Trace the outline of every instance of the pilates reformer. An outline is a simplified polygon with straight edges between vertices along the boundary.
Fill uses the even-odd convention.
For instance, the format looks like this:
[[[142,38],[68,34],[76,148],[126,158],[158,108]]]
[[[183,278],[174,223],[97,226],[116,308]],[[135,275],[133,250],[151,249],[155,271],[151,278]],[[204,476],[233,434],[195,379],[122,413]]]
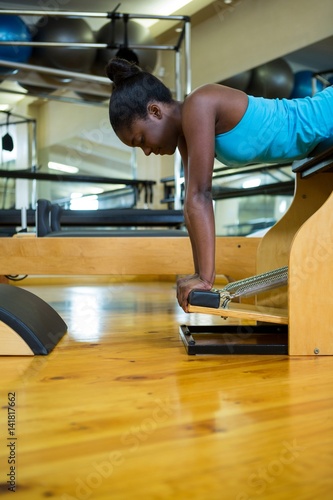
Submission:
[[[77,211],[65,210],[58,204],[53,204],[48,200],[40,199],[37,202],[36,215],[36,231],[37,237],[110,237],[161,236],[166,237],[173,236],[177,237],[182,236],[187,236],[187,231],[185,230],[183,214],[181,210],[124,209],[97,210],[97,211],[84,210]],[[65,230],[62,226],[63,223],[67,226]]]
[[[208,292],[192,291],[189,297],[189,312],[214,315],[224,318],[234,318],[246,322],[238,325],[190,326],[180,325],[180,336],[188,354],[278,354],[301,355],[333,355],[333,337],[330,315],[332,305],[333,281],[333,140],[329,139],[318,146],[311,157],[293,163],[292,169],[296,176],[295,191],[293,201],[288,211],[264,236],[258,247],[256,262],[256,274],[237,282],[230,283],[220,290],[214,289]],[[255,304],[233,302],[249,296],[255,297]]]

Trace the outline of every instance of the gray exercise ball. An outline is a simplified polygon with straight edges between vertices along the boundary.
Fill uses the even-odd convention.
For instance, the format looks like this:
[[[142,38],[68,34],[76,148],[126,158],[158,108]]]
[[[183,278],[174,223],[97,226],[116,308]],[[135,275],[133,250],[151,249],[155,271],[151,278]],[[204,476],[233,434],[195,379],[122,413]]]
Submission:
[[[246,91],[250,95],[269,98],[289,98],[293,89],[294,83],[294,75],[288,63],[284,59],[280,58],[262,65],[253,69],[250,83]]]
[[[47,95],[55,91],[56,87],[45,87],[38,85],[26,84],[28,83],[22,82],[18,82],[18,83],[23,89],[27,90],[29,95]]]
[[[127,22],[127,47],[125,37],[125,23],[123,19],[117,19],[102,26],[96,35],[96,39],[97,43],[113,44],[117,44],[118,48],[113,49],[109,48],[105,49],[98,49],[94,65],[92,71],[98,75],[105,76],[105,68],[110,59],[117,56],[134,62],[139,65],[142,69],[149,72],[153,72],[157,62],[157,49],[139,49],[131,48],[131,44],[139,45],[154,46],[156,43],[148,29],[136,21],[129,19]],[[124,45],[120,49],[119,45]]]
[[[83,92],[75,91],[75,95],[76,93],[80,98],[81,99],[87,102],[92,102],[90,103],[97,102],[103,102],[109,99],[109,96],[100,95],[96,94],[91,94]],[[111,90],[110,93],[111,95]]]
[[[251,79],[252,74],[252,70],[249,70],[235,75],[229,78],[219,82],[218,83],[229,87],[244,91],[247,89]]]
[[[38,22],[35,28],[35,33],[33,39],[36,42],[61,42],[69,45],[65,47],[35,47],[30,62],[44,66],[62,70],[86,73],[90,73],[92,65],[96,55],[96,48],[76,47],[71,46],[72,43],[95,43],[95,37],[93,31],[85,20],[76,18],[68,18],[44,17]],[[44,76],[49,81],[67,82],[71,79],[54,76],[50,77]]]

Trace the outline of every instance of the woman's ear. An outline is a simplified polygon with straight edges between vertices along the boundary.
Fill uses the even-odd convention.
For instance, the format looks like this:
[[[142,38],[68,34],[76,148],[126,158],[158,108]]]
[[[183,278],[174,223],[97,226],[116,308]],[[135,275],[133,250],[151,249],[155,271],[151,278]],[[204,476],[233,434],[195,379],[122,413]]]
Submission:
[[[161,108],[158,104],[154,103],[149,103],[147,108],[148,112],[148,114],[156,118],[160,119],[162,116],[162,112]]]

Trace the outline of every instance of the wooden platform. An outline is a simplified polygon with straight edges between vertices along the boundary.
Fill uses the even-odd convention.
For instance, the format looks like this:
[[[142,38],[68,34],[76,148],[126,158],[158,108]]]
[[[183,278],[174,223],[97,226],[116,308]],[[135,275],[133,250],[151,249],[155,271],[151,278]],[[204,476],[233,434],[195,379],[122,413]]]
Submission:
[[[239,304],[231,302],[227,308],[220,308],[216,309],[214,308],[189,305],[189,312],[194,313],[208,314],[225,318],[231,318],[266,322],[278,324],[288,324],[288,310],[286,309],[277,308],[245,304]]]
[[[220,318],[182,312],[176,303],[174,285],[170,283],[124,283],[115,285],[97,286],[35,286],[26,288],[49,303],[61,314],[68,325],[68,332],[49,356],[28,358],[1,357],[1,421],[0,472],[1,498],[74,500],[222,500],[280,500],[284,499],[311,500],[330,500],[333,488],[332,464],[333,434],[333,357],[247,356],[188,356],[179,337],[179,324],[220,323]],[[10,442],[14,442],[16,494],[8,490],[7,475],[10,471],[8,461]],[[15,402],[14,437],[8,435],[8,398]]]

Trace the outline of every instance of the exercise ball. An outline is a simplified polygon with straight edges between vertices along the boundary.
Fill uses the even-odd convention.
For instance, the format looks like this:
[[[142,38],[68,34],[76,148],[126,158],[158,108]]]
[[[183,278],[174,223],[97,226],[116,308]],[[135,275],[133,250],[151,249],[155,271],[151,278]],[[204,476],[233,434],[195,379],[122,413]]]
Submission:
[[[23,89],[27,90],[29,95],[47,95],[51,93],[56,90],[56,87],[46,87],[38,85],[28,84],[24,82],[18,82],[18,83]]]
[[[85,20],[76,18],[63,18],[49,17],[40,19],[36,26],[36,31],[33,40],[36,42],[59,42],[69,44],[65,47],[35,47],[32,54],[31,62],[35,64],[67,71],[90,73],[91,68],[96,55],[96,48],[78,47],[72,47],[71,43],[95,43],[95,37],[93,31]],[[50,82],[55,81],[60,81],[65,83],[71,80],[67,77],[47,76],[42,76]]]
[[[284,59],[280,58],[269,62],[253,69],[252,76],[247,92],[250,95],[269,98],[289,98],[293,89],[294,83],[294,75],[288,63]]]
[[[103,102],[109,99],[109,97],[104,95],[92,94],[87,93],[83,92],[75,91],[75,92],[80,98],[86,102],[91,103],[98,103]]]
[[[0,15],[0,41],[6,42],[11,41],[16,41],[27,42],[31,41],[31,34],[29,29],[27,26],[19,16],[11,15]],[[11,62],[26,63],[31,55],[32,49],[30,46],[24,46],[0,45],[0,58]],[[17,69],[1,66],[0,67],[0,74],[5,75],[13,74],[17,72]]]
[[[123,19],[117,19],[102,26],[96,35],[96,39],[97,43],[124,45],[123,47],[113,49],[109,48],[105,49],[98,49],[96,59],[93,68],[94,73],[101,76],[105,76],[105,68],[110,59],[117,56],[134,62],[139,65],[144,71],[153,72],[157,61],[157,53],[156,49],[131,49],[131,44],[152,46],[156,44],[155,40],[152,38],[148,29],[134,20],[129,19],[127,22],[127,47],[125,41],[125,33],[126,25]]]
[[[252,70],[249,70],[235,75],[229,78],[219,82],[218,83],[229,87],[244,91],[246,91],[247,88],[250,82],[252,74]]]
[[[301,98],[313,95],[312,80],[313,72],[309,70],[304,70],[297,72],[294,76],[294,86],[291,95],[292,98]],[[316,92],[323,90],[324,86],[323,83],[317,80],[316,83]]]

